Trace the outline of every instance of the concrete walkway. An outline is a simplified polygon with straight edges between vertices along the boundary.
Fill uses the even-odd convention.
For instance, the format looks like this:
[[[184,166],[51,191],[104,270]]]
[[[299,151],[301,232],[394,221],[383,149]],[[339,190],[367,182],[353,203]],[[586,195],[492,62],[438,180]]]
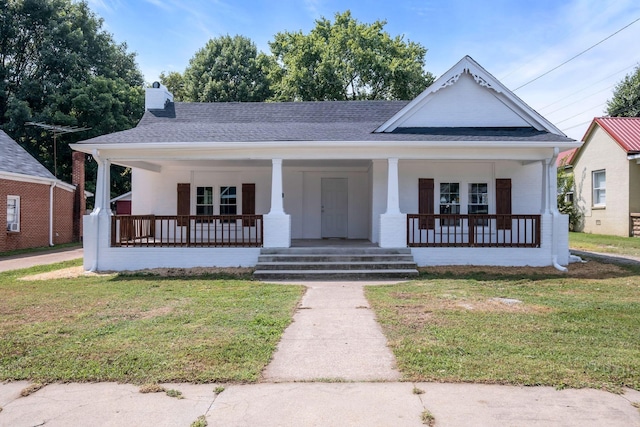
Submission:
[[[34,266],[51,264],[76,259],[83,258],[83,251],[82,247],[71,247],[73,248],[53,249],[41,252],[37,252],[19,255],[15,255],[6,257],[0,257],[0,272],[33,267]]]
[[[269,382],[328,380],[337,381],[392,381],[400,379],[400,374],[395,368],[394,356],[386,344],[386,340],[365,297],[362,282],[308,282],[307,290],[289,328],[285,331],[273,359],[264,372],[264,380]]]

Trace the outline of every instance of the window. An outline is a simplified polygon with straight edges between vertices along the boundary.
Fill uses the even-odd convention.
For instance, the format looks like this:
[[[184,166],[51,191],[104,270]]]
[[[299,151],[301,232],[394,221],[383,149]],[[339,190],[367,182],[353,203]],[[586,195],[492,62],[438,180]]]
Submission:
[[[488,214],[488,183],[469,183],[468,202],[468,214]],[[484,226],[488,226],[488,218],[480,218],[475,220],[475,225]]]
[[[606,198],[606,175],[604,169],[599,171],[594,171],[592,174],[593,198],[593,206],[605,206]]]
[[[237,215],[237,207],[236,186],[224,186],[220,188],[220,215]]]
[[[460,214],[460,189],[459,183],[440,183],[440,215],[456,215]],[[459,220],[454,218],[441,218],[441,226],[455,226],[459,225]]]
[[[7,198],[7,231],[16,232],[20,231],[20,197],[8,195]]]
[[[197,187],[196,198],[196,215],[213,215],[213,187]]]
[[[573,204],[574,200],[574,193],[572,192],[567,192],[564,197],[565,203],[572,204]]]

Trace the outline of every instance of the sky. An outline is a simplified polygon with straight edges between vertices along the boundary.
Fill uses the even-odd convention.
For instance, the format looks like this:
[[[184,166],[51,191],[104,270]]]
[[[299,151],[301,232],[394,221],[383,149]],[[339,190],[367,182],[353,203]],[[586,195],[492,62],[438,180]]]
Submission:
[[[442,75],[465,55],[470,56],[523,100],[571,138],[581,140],[592,119],[606,114],[606,104],[617,84],[640,64],[640,1],[634,0],[386,0],[88,0],[91,9],[104,20],[103,29],[112,34],[117,43],[126,42],[129,51],[137,53],[137,62],[147,82],[157,81],[161,72],[184,71],[193,56],[209,39],[225,35],[242,35],[251,39],[262,52],[270,53],[269,44],[275,34],[287,31],[308,33],[321,16],[330,19],[348,9],[354,18],[364,23],[372,23],[377,20],[386,21],[385,29],[389,34],[419,43],[427,49],[425,69],[436,76]],[[566,64],[548,74],[542,75],[569,60]]]

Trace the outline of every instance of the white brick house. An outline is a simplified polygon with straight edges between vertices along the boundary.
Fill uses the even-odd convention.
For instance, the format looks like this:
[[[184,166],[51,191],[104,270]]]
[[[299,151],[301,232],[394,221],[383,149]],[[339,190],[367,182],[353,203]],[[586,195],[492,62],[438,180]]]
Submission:
[[[416,263],[423,266],[448,264],[562,266],[569,262],[567,218],[559,214],[556,207],[556,159],[558,152],[578,146],[469,57],[465,57],[413,101],[375,101],[263,103],[176,103],[164,87],[147,88],[147,110],[138,127],[74,144],[73,149],[91,154],[99,166],[94,213],[85,217],[85,268],[89,270],[120,270],[152,267],[231,266],[254,266],[262,248],[289,247],[297,239],[365,239],[383,248],[410,247]],[[132,167],[132,216],[113,216],[109,209],[109,163]]]

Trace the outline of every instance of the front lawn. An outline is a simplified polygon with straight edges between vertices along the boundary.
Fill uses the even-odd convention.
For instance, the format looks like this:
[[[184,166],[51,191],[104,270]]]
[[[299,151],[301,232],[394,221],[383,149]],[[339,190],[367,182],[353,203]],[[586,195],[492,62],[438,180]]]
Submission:
[[[505,269],[486,267],[452,268],[426,268],[420,280],[392,286],[366,287],[366,294],[388,339],[404,378],[411,381],[469,382],[566,387],[591,387],[619,391],[623,386],[640,390],[640,269],[590,261],[585,264],[571,264],[569,274],[563,274],[553,269]]]
[[[569,232],[569,242],[570,248],[579,250],[635,256],[640,258],[640,238],[634,237],[623,237],[582,233]]]
[[[0,273],[0,381],[25,379],[39,382],[68,381],[113,381],[133,383],[176,382],[255,382],[270,359],[283,331],[289,324],[296,306],[303,293],[303,287],[265,284],[246,280],[220,279],[209,277],[99,276],[39,281],[20,281],[17,277],[80,264],[76,261],[46,267]]]

